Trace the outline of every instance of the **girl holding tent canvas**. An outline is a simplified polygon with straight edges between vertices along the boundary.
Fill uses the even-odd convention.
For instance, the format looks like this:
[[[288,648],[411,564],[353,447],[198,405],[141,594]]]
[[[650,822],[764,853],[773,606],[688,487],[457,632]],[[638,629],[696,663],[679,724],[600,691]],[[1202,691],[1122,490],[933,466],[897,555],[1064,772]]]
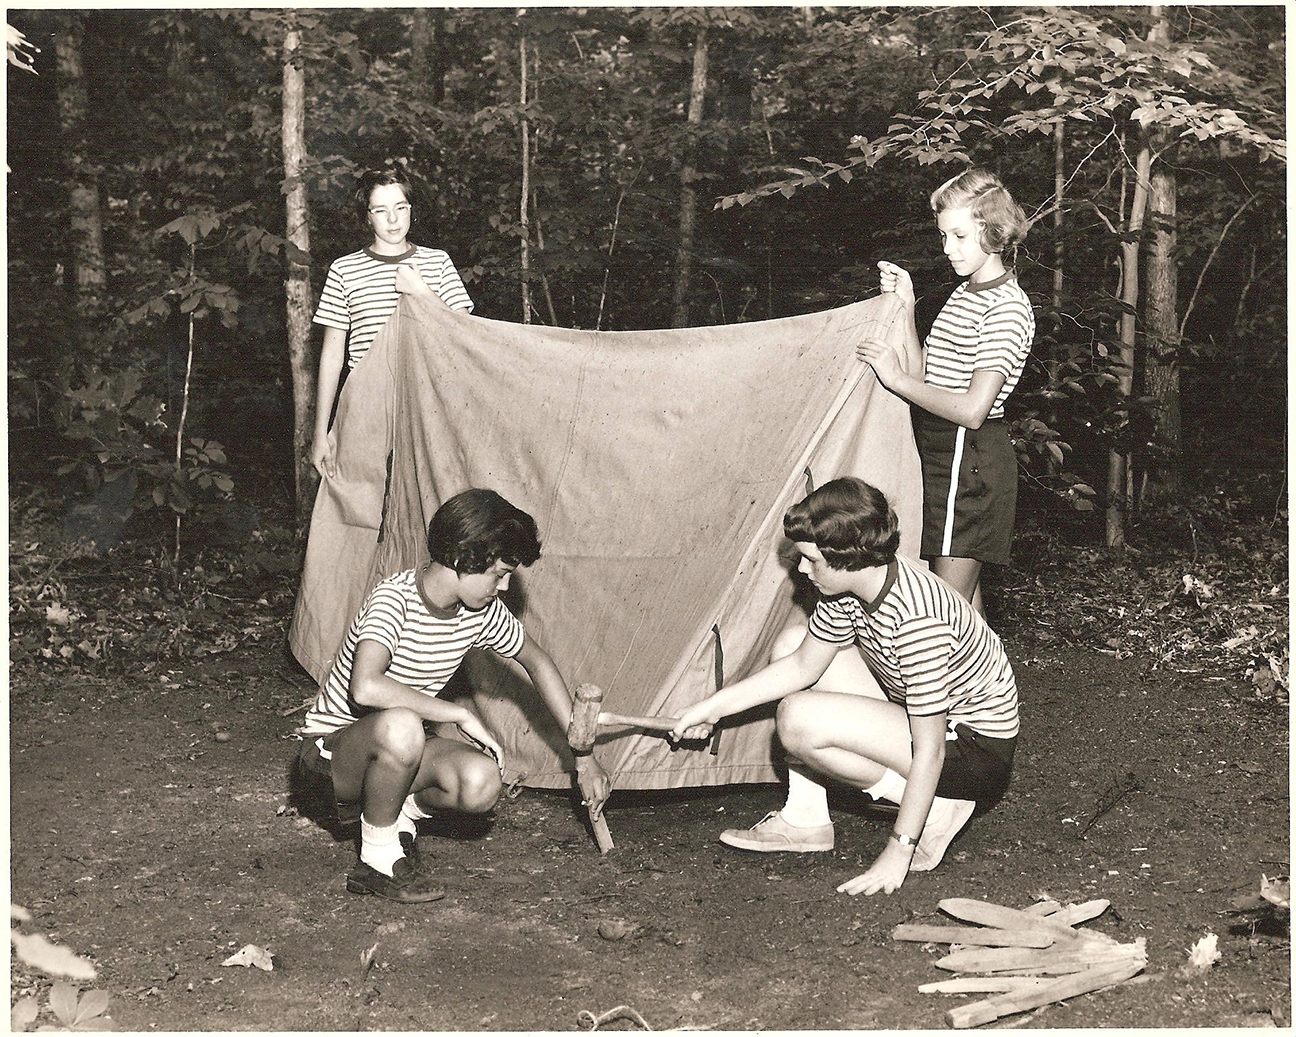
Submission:
[[[884,386],[912,404],[914,431],[923,467],[924,497],[922,556],[930,559],[933,570],[984,615],[979,581],[981,564],[1008,562],[1016,502],[1016,459],[1004,416],[1004,404],[1021,377],[1036,327],[1031,305],[1010,264],[1030,222],[996,175],[974,167],[946,181],[930,196],[943,249],[955,272],[964,278],[939,313],[922,348],[914,324],[915,292],[909,272],[888,261],[879,262],[882,291],[895,294],[906,307],[907,325],[903,355],[879,339],[866,339],[858,348],[859,359],[869,363]]]
[[[334,404],[346,374],[365,356],[376,335],[397,307],[402,294],[413,293],[438,298],[452,309],[471,312],[474,306],[449,255],[444,251],[413,244],[408,241],[417,203],[411,178],[398,168],[367,171],[359,180],[354,199],[360,222],[373,234],[371,243],[359,251],[340,257],[331,264],[313,322],[325,328],[319,365],[315,427],[311,453],[312,464],[323,478],[336,476],[334,444],[329,435]]]

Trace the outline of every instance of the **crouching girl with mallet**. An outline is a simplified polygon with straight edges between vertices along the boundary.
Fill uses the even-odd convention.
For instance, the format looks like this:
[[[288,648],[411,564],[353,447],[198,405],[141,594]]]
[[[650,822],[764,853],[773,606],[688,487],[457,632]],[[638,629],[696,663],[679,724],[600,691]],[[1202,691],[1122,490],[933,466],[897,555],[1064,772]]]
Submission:
[[[793,771],[807,768],[899,805],[899,812],[885,847],[870,869],[836,888],[851,894],[895,891],[909,872],[935,868],[978,804],[993,805],[1007,788],[1018,729],[1018,700],[1014,677],[1000,640],[968,602],[937,577],[896,554],[899,540],[897,517],[880,491],[856,478],[840,478],[822,486],[786,512],[783,530],[802,556],[798,568],[821,594],[799,646],[757,673],[686,709],[671,733],[672,739],[706,738],[720,718],[778,699],[777,730]],[[752,829],[723,835],[750,835],[751,845],[726,837],[725,843],[751,849],[828,849],[833,845],[832,823],[800,829],[773,812]],[[869,693],[880,685],[885,699]]]

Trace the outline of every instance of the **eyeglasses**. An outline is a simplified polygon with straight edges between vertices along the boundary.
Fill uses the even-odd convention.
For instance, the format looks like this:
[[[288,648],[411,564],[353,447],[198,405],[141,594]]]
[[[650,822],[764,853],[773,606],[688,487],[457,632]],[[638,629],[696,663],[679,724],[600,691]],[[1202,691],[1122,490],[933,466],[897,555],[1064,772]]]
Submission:
[[[408,215],[411,211],[412,206],[408,203],[400,203],[390,209],[375,207],[368,210],[369,214],[374,217],[382,217],[393,214],[399,217]]]

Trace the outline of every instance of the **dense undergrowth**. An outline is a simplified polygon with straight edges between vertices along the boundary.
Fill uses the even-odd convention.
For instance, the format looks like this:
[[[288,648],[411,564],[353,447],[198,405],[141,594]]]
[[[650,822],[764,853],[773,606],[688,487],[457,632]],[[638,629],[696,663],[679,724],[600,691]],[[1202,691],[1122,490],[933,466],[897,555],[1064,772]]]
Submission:
[[[167,532],[156,515],[139,524],[118,545],[101,554],[92,543],[68,537],[54,498],[33,487],[12,492],[9,537],[9,583],[11,680],[16,682],[35,665],[103,676],[145,672],[189,658],[227,653],[250,643],[282,637],[292,608],[301,561],[301,548],[288,526],[270,521],[258,523],[262,528],[231,530],[216,523],[190,532],[189,541],[203,544],[173,560]]]
[[[1288,700],[1288,529],[1284,488],[1252,482],[1246,494],[1218,485],[1184,494],[1174,503],[1131,518],[1127,548],[1116,552],[1095,544],[1092,532],[1067,523],[1021,522],[1012,566],[987,572],[988,613],[1015,657],[1024,658],[1066,645],[1147,659],[1148,665],[1241,679],[1256,700],[1284,707]],[[231,652],[248,643],[283,639],[295,595],[302,549],[289,528],[287,503],[261,508],[259,528],[231,530],[216,522],[190,531],[185,542],[196,545],[173,563],[166,529],[142,526],[102,555],[65,535],[57,499],[31,487],[12,489],[10,517],[10,676],[17,682],[37,666],[102,676],[145,672],[190,658]]]
[[[1083,646],[1122,657],[1143,656],[1151,667],[1246,680],[1251,698],[1286,708],[1289,690],[1289,542],[1285,487],[1263,482],[1248,487],[1246,496],[1220,485],[1188,492],[1173,503],[1145,512],[1129,523],[1127,547],[1119,551],[1079,541],[1065,532],[1028,525],[1017,533],[1012,567],[990,575],[988,616],[1003,635],[1014,658],[1044,652],[1054,645]]]

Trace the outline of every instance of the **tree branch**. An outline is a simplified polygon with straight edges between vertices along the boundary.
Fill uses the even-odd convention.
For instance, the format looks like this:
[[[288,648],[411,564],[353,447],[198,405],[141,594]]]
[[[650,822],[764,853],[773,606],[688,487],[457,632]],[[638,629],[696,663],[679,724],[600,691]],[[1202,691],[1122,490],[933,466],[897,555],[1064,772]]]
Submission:
[[[1243,211],[1257,199],[1258,195],[1253,194],[1243,203],[1226,223],[1199,274],[1179,327],[1179,337],[1183,338],[1187,322],[1196,302],[1207,271],[1222,246],[1224,239],[1234,222],[1239,218]]]

